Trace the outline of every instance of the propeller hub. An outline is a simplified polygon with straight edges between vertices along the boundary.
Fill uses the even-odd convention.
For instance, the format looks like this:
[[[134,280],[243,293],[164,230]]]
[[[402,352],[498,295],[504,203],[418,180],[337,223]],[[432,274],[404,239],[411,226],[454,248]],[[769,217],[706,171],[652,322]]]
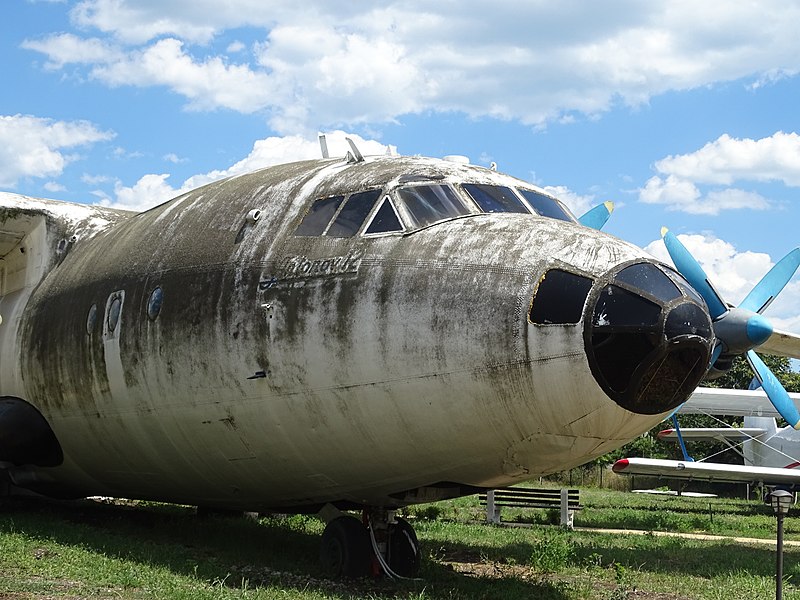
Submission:
[[[734,307],[713,322],[715,336],[721,341],[724,347],[724,355],[737,355],[742,354],[753,348],[758,346],[768,339],[773,331],[772,325],[767,318],[742,307]]]
[[[746,329],[747,336],[754,346],[758,346],[767,341],[773,332],[773,328],[768,319],[759,314],[755,314],[747,320]]]

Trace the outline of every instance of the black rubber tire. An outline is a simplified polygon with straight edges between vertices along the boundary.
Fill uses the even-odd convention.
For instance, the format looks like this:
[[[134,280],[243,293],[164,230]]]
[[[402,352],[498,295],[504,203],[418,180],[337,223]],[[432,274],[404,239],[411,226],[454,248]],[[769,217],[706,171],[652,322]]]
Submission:
[[[390,525],[390,531],[388,565],[395,573],[403,577],[414,577],[418,573],[420,566],[420,551],[418,539],[412,526],[404,519],[397,517],[396,524]]]
[[[322,569],[324,575],[334,578],[346,577],[355,578],[366,576],[369,572],[371,565],[371,551],[368,532],[365,526],[356,518],[352,516],[346,515],[335,519],[326,526],[322,536],[320,550],[320,561]]]

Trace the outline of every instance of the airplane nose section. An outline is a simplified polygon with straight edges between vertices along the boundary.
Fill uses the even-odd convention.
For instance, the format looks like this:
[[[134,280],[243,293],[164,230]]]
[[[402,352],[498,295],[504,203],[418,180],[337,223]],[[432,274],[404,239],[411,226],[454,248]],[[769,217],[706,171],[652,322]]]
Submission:
[[[587,357],[595,378],[607,394],[623,408],[639,414],[657,414],[672,410],[686,400],[707,372],[714,340],[710,316],[704,302],[685,280],[675,272],[651,263],[636,263],[613,273],[593,291],[594,307],[591,320],[586,322],[585,337]]]

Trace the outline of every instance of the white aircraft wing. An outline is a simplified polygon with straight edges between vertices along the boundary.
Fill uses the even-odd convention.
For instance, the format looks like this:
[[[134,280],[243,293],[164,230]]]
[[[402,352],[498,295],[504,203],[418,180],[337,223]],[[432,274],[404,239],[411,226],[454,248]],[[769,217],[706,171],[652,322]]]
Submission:
[[[680,428],[681,437],[686,441],[716,441],[725,440],[733,442],[745,441],[767,433],[766,429],[758,428],[736,428],[729,427],[725,428]],[[659,432],[657,436],[659,440],[672,441],[678,441],[678,435],[676,429],[668,429]]]
[[[776,417],[780,416],[762,390],[736,390],[700,387],[696,389],[690,398],[678,410],[678,414],[707,414],[737,416],[757,416]],[[789,397],[800,410],[800,393],[789,393]]]
[[[778,355],[793,358],[800,358],[800,335],[782,331],[774,330],[769,339],[758,347],[758,351],[767,354]]]
[[[636,458],[619,459],[611,469],[616,473],[626,475],[643,475],[685,480],[762,484],[800,485],[800,469],[745,466],[713,463],[654,459]]]

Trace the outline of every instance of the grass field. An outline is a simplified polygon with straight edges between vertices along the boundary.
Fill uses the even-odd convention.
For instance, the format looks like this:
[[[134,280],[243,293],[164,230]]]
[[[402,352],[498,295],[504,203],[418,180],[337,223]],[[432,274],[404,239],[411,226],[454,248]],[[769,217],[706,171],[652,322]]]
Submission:
[[[526,527],[498,527],[482,524],[484,514],[475,497],[407,509],[406,514],[414,523],[424,548],[420,581],[332,581],[319,578],[315,571],[322,524],[313,517],[198,518],[191,508],[141,503],[103,504],[99,503],[9,502],[0,509],[0,599],[154,598],[245,599],[287,598],[304,600],[360,598],[383,599],[537,598],[563,600],[580,599],[745,599],[774,597],[775,544],[740,544],[726,539],[700,540],[650,535],[626,535],[588,531],[584,528],[625,528],[775,539],[775,520],[769,508],[754,501],[649,496],[595,489],[581,490],[583,509],[576,515],[576,531],[566,531],[549,523],[559,518],[549,510],[505,512],[504,519],[528,521]],[[787,547],[785,554],[785,599],[800,599],[800,547]],[[786,540],[800,540],[800,508],[786,519]]]

